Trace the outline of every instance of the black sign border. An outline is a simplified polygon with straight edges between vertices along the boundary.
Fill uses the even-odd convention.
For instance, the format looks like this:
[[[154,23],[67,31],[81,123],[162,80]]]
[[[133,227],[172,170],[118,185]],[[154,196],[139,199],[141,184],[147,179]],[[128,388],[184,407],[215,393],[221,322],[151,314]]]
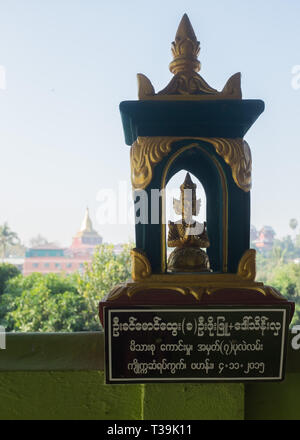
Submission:
[[[105,366],[104,370],[105,376],[105,383],[110,385],[119,384],[128,384],[165,383],[237,383],[260,382],[282,382],[285,378],[288,337],[290,306],[288,304],[275,304],[273,305],[237,305],[229,306],[225,305],[193,306],[186,306],[182,305],[178,306],[143,305],[133,306],[121,306],[117,307],[109,306],[104,306],[104,323],[105,345]],[[177,378],[163,379],[155,378],[125,378],[127,379],[119,378],[115,379],[109,377],[110,367],[110,361],[109,340],[110,336],[108,326],[109,318],[108,320],[109,311],[142,311],[145,310],[168,311],[180,311],[189,310],[192,312],[198,311],[219,310],[225,311],[236,310],[262,311],[260,310],[277,311],[285,312],[283,318],[286,320],[283,326],[281,346],[281,376],[274,378],[258,378],[254,377],[244,378],[228,378],[224,377],[220,378],[197,378],[191,379]]]

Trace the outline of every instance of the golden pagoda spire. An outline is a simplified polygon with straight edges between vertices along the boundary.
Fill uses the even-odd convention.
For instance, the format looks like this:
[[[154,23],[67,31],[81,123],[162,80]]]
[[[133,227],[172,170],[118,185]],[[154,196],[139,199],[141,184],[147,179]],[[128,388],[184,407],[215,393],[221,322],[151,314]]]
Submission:
[[[83,244],[94,245],[100,245],[102,242],[102,238],[98,233],[97,231],[93,229],[93,225],[90,216],[89,212],[89,208],[87,207],[85,211],[85,214],[80,229],[73,238],[73,240],[75,240],[79,238],[83,240]]]
[[[229,79],[221,92],[211,87],[198,73],[201,67],[198,57],[200,50],[200,45],[187,14],[184,14],[180,22],[172,47],[173,60],[168,67],[174,76],[168,85],[157,94],[151,82],[144,74],[138,74],[138,95],[140,100],[206,100],[229,99],[241,99],[242,97],[240,82],[241,78],[240,73],[235,74]]]
[[[87,206],[85,213],[85,214],[81,227],[80,232],[94,232],[92,224],[92,222],[89,215],[89,210]]]

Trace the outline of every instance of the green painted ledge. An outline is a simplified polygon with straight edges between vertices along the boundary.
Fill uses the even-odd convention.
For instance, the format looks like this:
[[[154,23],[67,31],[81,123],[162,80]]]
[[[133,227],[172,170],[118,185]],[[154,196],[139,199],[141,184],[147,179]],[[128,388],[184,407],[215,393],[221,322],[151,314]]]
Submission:
[[[0,350],[0,420],[9,419],[48,419],[145,420],[193,420],[290,419],[300,419],[300,351],[292,350],[289,342],[286,379],[281,383],[252,383],[184,384],[108,385],[104,384],[104,335],[100,331],[83,333],[31,334],[12,333],[7,335],[6,350]]]
[[[104,384],[104,375],[102,371],[15,371],[13,372],[0,372],[0,420],[140,420],[142,412],[141,385],[135,385],[129,388],[125,385],[110,387]]]
[[[76,333],[8,333],[6,337],[6,350],[0,350],[0,371],[49,371],[104,370],[104,336],[103,332],[78,332]]]
[[[83,419],[114,420],[118,419],[153,420],[244,419],[244,388],[242,384],[185,384],[105,385],[104,380],[104,334],[100,332],[88,332],[86,333],[55,333],[51,334],[35,333],[13,333],[7,334],[5,350],[0,350],[0,419]]]

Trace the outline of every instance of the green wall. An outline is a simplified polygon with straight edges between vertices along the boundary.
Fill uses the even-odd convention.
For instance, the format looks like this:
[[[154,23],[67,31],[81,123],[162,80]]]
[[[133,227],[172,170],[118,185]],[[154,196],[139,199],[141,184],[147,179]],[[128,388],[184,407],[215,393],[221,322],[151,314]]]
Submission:
[[[290,373],[283,382],[277,383],[248,384],[245,388],[245,418],[252,420],[300,420],[300,374]]]
[[[0,420],[10,419],[14,420],[27,419],[59,419],[136,420],[236,420],[249,419],[255,420],[264,419],[277,420],[300,419],[300,374],[288,374],[286,380],[281,383],[265,383],[244,385],[240,384],[159,384],[137,385],[105,385],[103,372],[89,371],[59,372],[0,372]]]
[[[228,420],[232,419],[241,421],[244,417],[244,386],[241,384],[149,384],[145,386],[144,395],[144,407],[143,411],[145,420]]]
[[[24,372],[0,373],[0,419],[110,419],[139,419],[141,412],[141,386],[136,385],[128,387],[124,385],[110,387],[103,385],[103,372],[87,371],[88,372],[79,371],[73,372]]]
[[[244,385],[239,383],[197,384],[158,384],[136,385],[104,385],[104,366],[103,333],[77,333],[71,334],[7,334],[7,350],[0,350],[0,419],[85,419],[108,420],[197,420],[284,419],[300,419],[300,350],[292,350],[289,345],[286,379],[280,383],[249,383]]]
[[[219,419],[244,419],[244,406],[243,385],[238,384],[228,385],[219,384],[181,385],[174,384],[146,385],[104,385],[104,377],[103,372],[83,371],[69,372],[0,372],[0,419],[87,419],[110,420],[124,419],[141,420],[157,420],[172,419],[176,420]]]

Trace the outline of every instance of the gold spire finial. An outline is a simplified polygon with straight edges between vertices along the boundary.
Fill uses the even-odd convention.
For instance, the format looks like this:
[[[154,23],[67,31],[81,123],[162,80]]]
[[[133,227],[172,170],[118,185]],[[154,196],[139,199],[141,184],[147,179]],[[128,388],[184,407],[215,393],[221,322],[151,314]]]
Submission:
[[[169,67],[171,72],[174,74],[185,71],[192,71],[196,72],[200,71],[201,65],[197,57],[200,51],[200,44],[197,40],[196,36],[187,14],[184,14],[179,25],[175,38],[175,40],[172,44],[172,53],[174,58]]]
[[[175,40],[182,40],[188,38],[192,40],[197,41],[197,39],[193,28],[189,19],[188,15],[185,13],[182,18],[178,27],[176,35]]]
[[[198,57],[200,50],[200,45],[187,14],[184,14],[180,22],[172,47],[173,60],[168,67],[174,76],[166,87],[162,90],[156,93],[151,81],[143,74],[138,74],[138,95],[140,100],[200,100],[233,99],[242,99],[241,86],[241,77],[240,73],[235,74],[229,79],[221,92],[211,87],[198,73],[201,67]]]

